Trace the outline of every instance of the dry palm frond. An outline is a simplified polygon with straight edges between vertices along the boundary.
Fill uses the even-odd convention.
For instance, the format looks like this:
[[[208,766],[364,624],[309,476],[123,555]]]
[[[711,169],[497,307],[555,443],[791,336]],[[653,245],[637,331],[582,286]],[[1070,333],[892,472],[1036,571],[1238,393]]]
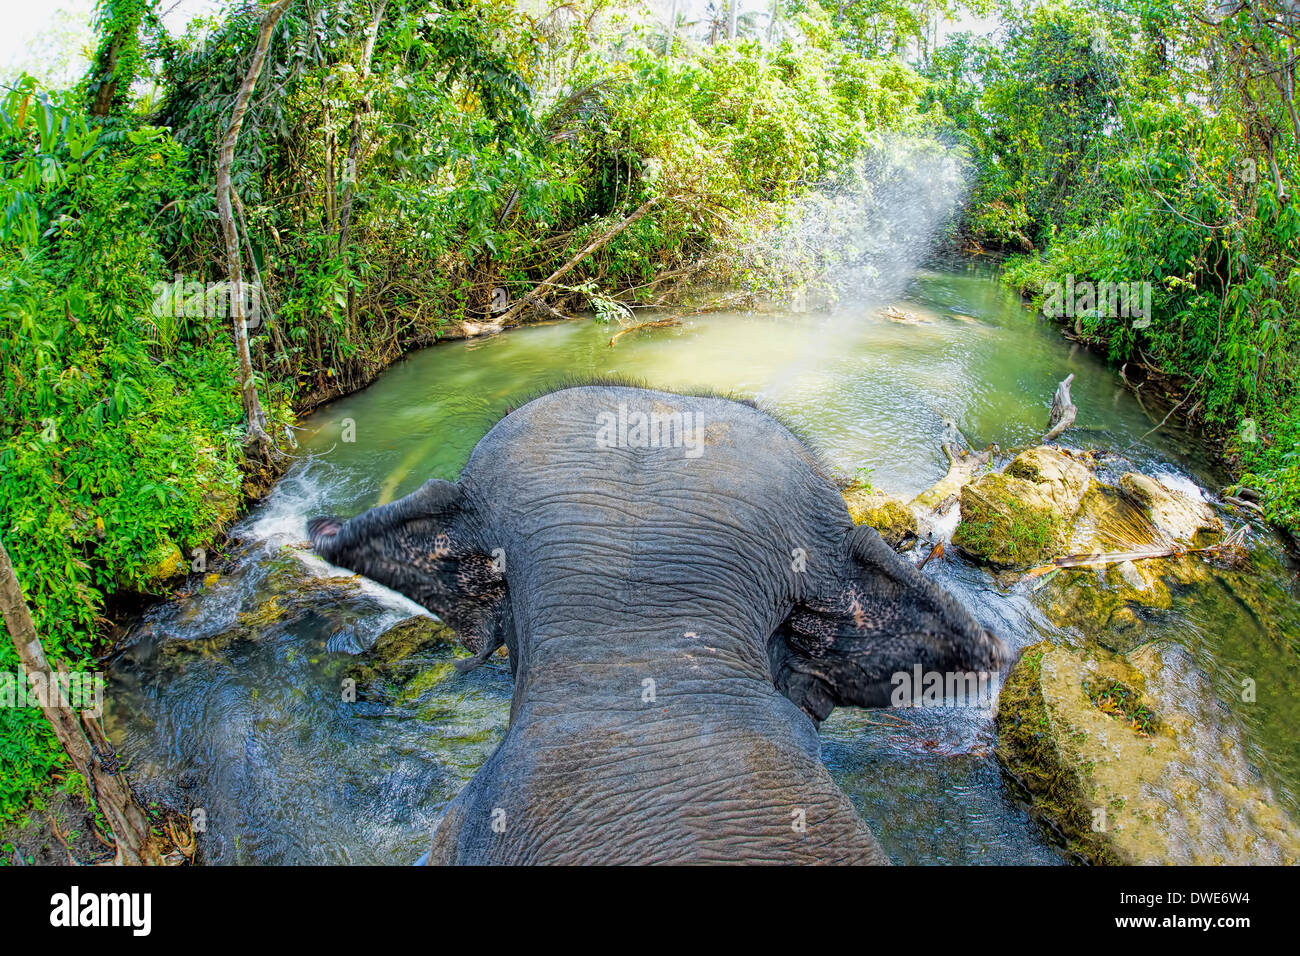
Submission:
[[[1121,498],[1116,508],[1104,512],[1105,520],[1098,522],[1093,529],[1093,537],[1097,546],[1109,551],[1121,551],[1151,549],[1158,549],[1175,544],[1158,527],[1154,525],[1145,513],[1134,507],[1127,500]]]
[[[608,119],[609,115],[603,99],[610,80],[600,80],[574,90],[553,108],[543,125],[543,130],[549,142],[557,143],[566,139],[576,139],[580,128],[594,117]]]

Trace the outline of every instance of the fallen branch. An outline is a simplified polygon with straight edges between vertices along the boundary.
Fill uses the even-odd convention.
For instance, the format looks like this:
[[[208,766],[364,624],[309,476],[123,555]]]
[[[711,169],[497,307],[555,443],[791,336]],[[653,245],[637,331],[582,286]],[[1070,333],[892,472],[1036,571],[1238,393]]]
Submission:
[[[1176,545],[1126,551],[1068,555],[1057,557],[1050,563],[1030,569],[1024,573],[1027,578],[1037,577],[1067,568],[1100,567],[1132,561],[1177,557],[1196,554],[1215,554],[1236,549],[1244,540],[1246,526],[1242,525],[1220,542],[1206,547],[1192,548]]]
[[[585,247],[576,255],[539,284],[530,292],[508,309],[499,320],[500,325],[507,325],[515,319],[526,305],[536,301],[556,282],[574,268],[585,258],[602,247],[643,216],[653,205],[659,201],[659,197],[652,197],[631,214]]]
[[[621,335],[643,328],[670,327],[680,325],[680,319],[709,314],[731,308],[741,302],[752,298],[750,293],[734,293],[722,297],[705,306],[656,320],[636,324],[623,329],[612,337],[609,342],[610,348]]]
[[[668,318],[640,323],[622,329],[610,338],[608,345],[613,348],[617,339],[624,335],[641,329],[652,328],[659,328],[680,326],[680,319],[676,317],[668,317]]]

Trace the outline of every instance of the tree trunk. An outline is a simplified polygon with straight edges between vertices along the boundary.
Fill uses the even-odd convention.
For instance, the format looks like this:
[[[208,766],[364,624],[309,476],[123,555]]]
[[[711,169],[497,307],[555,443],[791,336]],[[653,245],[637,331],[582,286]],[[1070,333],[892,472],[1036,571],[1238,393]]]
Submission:
[[[123,48],[128,44],[138,44],[144,7],[136,7],[124,7],[119,15],[120,19],[112,35],[104,39],[92,62],[93,77],[88,85],[90,92],[90,114],[97,118],[106,118],[125,102],[133,76],[127,77],[124,84],[117,73]]]
[[[592,241],[575,256],[540,283],[523,298],[519,300],[504,313],[499,321],[502,326],[509,324],[528,306],[540,298],[552,284],[565,275],[584,259],[603,246],[644,215],[660,198],[652,197],[626,218],[596,239]]]
[[[360,127],[362,114],[370,111],[370,103],[363,91],[363,98],[351,121],[348,147],[344,167],[344,191],[341,204],[338,249],[340,253],[346,250],[350,225],[355,186],[357,161],[360,147]],[[364,84],[368,76],[378,30],[386,5],[386,0],[378,0],[374,8],[372,19],[366,33],[359,73],[361,83]]]
[[[266,430],[266,417],[261,405],[252,366],[247,323],[243,301],[243,282],[239,243],[231,202],[231,166],[244,116],[263,65],[272,30],[292,0],[280,0],[264,13],[260,26],[258,40],[242,84],[237,94],[228,127],[220,148],[216,177],[216,196],[223,237],[228,276],[231,288],[228,298],[231,309],[242,403],[247,421],[246,443],[257,447],[258,453],[264,456],[269,452],[271,442]]]
[[[42,710],[76,769],[84,775],[95,796],[96,805],[107,820],[116,842],[116,863],[128,865],[160,865],[164,863],[159,840],[153,835],[150,822],[117,765],[116,756],[93,718],[84,716],[47,694]],[[0,611],[25,674],[40,675],[46,679],[53,673],[36,632],[10,559],[4,545],[0,542]]]
[[[739,0],[730,0],[728,7],[727,36],[728,40],[734,40],[736,36],[738,11],[738,4]]]

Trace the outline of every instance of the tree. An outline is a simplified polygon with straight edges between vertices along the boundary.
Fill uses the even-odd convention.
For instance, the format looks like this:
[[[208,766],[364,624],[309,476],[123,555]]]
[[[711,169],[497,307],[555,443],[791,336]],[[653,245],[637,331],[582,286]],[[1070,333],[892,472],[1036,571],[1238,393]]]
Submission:
[[[91,718],[62,706],[47,693],[41,708],[74,767],[85,775],[115,838],[118,865],[160,865],[165,863],[158,838],[154,836],[151,824],[117,765],[116,757],[99,727]],[[6,549],[0,541],[0,611],[25,674],[45,681],[48,686],[55,672],[50,666],[26,605],[21,587]]]
[[[370,109],[369,99],[364,95],[352,118],[344,170],[344,193],[341,204],[338,247],[341,253],[346,251],[350,226],[356,179],[356,170],[361,136],[360,131],[361,115]],[[383,16],[387,0],[379,0],[375,4],[373,14],[365,38],[359,72],[360,81],[363,85],[368,77],[379,26]]]
[[[257,448],[264,458],[271,450],[271,441],[266,429],[266,415],[261,405],[252,366],[246,315],[244,309],[243,279],[239,244],[232,204],[231,166],[244,116],[263,65],[273,28],[293,0],[279,0],[263,16],[260,24],[258,40],[233,107],[230,121],[220,148],[216,177],[216,194],[231,292],[229,299],[235,337],[237,369],[241,391],[241,398],[247,422],[246,443]]]

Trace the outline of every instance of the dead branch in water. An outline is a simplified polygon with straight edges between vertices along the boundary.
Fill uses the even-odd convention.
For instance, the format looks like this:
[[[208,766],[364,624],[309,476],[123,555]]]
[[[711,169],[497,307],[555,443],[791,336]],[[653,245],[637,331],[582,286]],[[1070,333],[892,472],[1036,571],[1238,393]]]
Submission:
[[[613,347],[618,338],[628,333],[647,328],[659,328],[679,326],[681,324],[679,318],[675,317],[668,317],[668,318],[640,323],[624,328],[611,337],[608,343],[608,347]]]
[[[938,541],[923,560],[917,566],[917,570],[923,570],[930,560],[937,557],[943,559],[945,552],[942,541]]]
[[[1176,545],[1116,552],[1067,555],[1055,558],[1052,562],[1026,571],[1025,576],[1029,578],[1038,577],[1066,568],[1099,567],[1130,561],[1177,557],[1196,554],[1217,554],[1234,550],[1242,544],[1247,526],[1242,525],[1218,543],[1206,547],[1192,548]]]
[[[1077,416],[1077,408],[1071,399],[1070,388],[1075,374],[1071,373],[1060,383],[1052,401],[1049,419],[1049,430],[1043,438],[1044,443],[1052,441],[1065,431],[1072,426]]]
[[[734,293],[715,300],[708,305],[690,311],[678,313],[664,318],[636,324],[622,329],[609,339],[609,346],[613,347],[617,339],[623,335],[641,329],[671,327],[681,325],[680,319],[702,315],[725,310],[751,298],[750,293]]]

